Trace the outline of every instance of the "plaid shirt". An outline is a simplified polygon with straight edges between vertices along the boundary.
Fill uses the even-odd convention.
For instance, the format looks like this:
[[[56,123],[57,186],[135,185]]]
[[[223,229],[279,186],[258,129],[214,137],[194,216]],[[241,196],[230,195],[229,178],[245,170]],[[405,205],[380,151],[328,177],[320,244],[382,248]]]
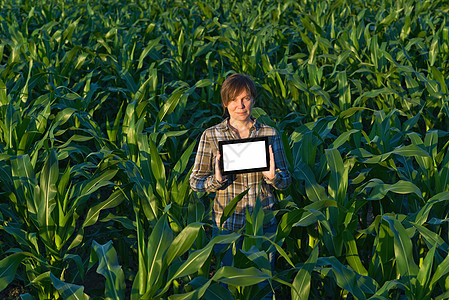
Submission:
[[[231,140],[238,139],[237,134],[228,126],[228,118],[222,122],[205,130],[201,137],[199,144],[193,169],[190,178],[190,186],[194,191],[203,192],[216,192],[213,209],[213,218],[217,227],[220,223],[220,219],[226,206],[231,200],[244,191],[249,187],[249,191],[238,204],[234,213],[223,225],[224,228],[232,231],[237,231],[245,225],[246,219],[246,208],[252,214],[256,201],[256,195],[258,191],[259,184],[262,180],[261,188],[259,196],[264,210],[272,210],[276,200],[274,192],[273,194],[270,186],[280,190],[288,188],[291,182],[291,177],[287,165],[284,150],[277,131],[273,128],[264,124],[260,123],[255,120],[249,132],[249,138],[268,136],[269,143],[272,147],[275,159],[276,174],[274,178],[270,180],[263,176],[262,172],[258,172],[229,175],[220,183],[215,177],[215,159],[218,148],[218,142],[224,140]],[[275,223],[274,217],[270,223],[264,225],[267,227]]]

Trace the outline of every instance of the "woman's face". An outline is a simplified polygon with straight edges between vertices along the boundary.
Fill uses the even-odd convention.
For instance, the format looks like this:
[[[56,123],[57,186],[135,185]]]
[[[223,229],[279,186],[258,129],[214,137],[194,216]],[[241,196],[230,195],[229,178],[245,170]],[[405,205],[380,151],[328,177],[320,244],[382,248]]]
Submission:
[[[226,107],[228,110],[231,120],[240,121],[246,121],[250,120],[252,109],[254,102],[249,91],[244,90],[235,97],[229,101]]]

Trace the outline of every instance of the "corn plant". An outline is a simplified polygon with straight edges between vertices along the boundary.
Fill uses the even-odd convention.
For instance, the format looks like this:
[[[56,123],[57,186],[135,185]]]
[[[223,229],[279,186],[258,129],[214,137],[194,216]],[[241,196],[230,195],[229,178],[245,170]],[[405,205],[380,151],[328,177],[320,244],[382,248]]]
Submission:
[[[10,157],[10,165],[2,164],[3,178],[8,183],[10,200],[13,205],[4,213],[13,217],[11,222],[6,222],[1,226],[4,232],[14,237],[17,245],[9,251],[16,254],[3,259],[4,264],[21,256],[21,261],[27,268],[26,276],[36,287],[37,292],[40,297],[52,297],[52,286],[46,285],[39,285],[39,281],[44,279],[39,276],[49,271],[60,280],[69,282],[84,277],[84,263],[81,257],[73,252],[76,247],[83,246],[84,228],[95,223],[101,210],[116,206],[122,202],[124,198],[119,189],[103,202],[91,207],[77,233],[77,222],[87,206],[90,196],[101,188],[113,184],[109,181],[115,176],[117,170],[106,170],[89,175],[89,166],[68,167],[61,172],[59,168],[59,162],[55,149],[49,152],[41,171],[35,172],[29,156],[25,155]],[[70,273],[66,272],[74,262],[78,272]],[[8,277],[2,277],[2,281],[9,283]]]

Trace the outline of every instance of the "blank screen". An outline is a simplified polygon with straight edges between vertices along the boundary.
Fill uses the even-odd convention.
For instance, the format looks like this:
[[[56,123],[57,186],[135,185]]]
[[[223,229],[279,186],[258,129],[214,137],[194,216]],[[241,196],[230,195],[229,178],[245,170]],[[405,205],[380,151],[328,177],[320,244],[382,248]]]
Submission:
[[[267,167],[267,163],[266,158],[267,157],[265,143],[264,141],[255,141],[251,142],[239,143],[227,144],[223,145],[223,171],[227,172],[231,171],[248,169],[259,168],[263,168]]]

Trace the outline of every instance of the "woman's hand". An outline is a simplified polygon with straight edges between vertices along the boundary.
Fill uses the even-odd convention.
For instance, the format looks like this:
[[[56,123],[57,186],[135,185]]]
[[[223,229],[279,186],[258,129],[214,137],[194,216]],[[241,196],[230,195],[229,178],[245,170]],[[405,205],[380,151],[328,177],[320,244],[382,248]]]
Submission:
[[[273,150],[271,145],[269,145],[270,166],[270,169],[267,171],[263,171],[262,173],[266,178],[270,180],[274,178],[275,176],[275,163]]]
[[[221,173],[220,164],[221,154],[217,149],[217,153],[215,163],[215,177],[217,181],[221,182],[223,181],[223,177]]]

